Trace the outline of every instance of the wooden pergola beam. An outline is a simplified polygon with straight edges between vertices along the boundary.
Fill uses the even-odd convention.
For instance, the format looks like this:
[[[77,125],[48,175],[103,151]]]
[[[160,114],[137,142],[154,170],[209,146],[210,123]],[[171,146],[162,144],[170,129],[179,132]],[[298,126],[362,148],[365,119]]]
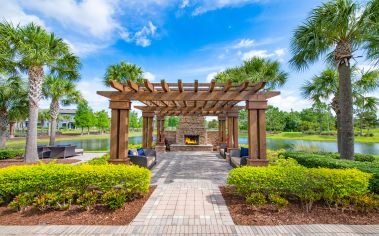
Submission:
[[[239,85],[238,92],[242,92],[246,90],[249,85],[249,81],[245,81],[243,82],[242,83],[240,86]]]
[[[195,80],[194,85],[194,92],[198,92],[198,87],[199,85],[198,80]]]
[[[153,84],[148,81],[150,80],[145,79],[144,82],[144,84],[146,88],[149,92],[154,92],[155,90]]]
[[[127,81],[127,82],[130,89],[131,89],[136,92],[140,91],[139,90],[139,85],[136,83],[130,80]]]
[[[231,80],[227,80],[229,81],[224,85],[224,89],[223,90],[225,93],[229,91],[229,90],[232,86],[232,81]]]
[[[112,87],[121,92],[124,91],[124,85],[120,83],[115,80],[111,80],[110,83],[111,87]]]
[[[176,85],[178,85],[178,89],[181,94],[183,91],[183,85],[182,80],[178,80],[178,84]]]
[[[161,80],[161,86],[164,92],[169,92],[170,91],[170,87],[168,85],[165,80]]]
[[[215,87],[216,83],[214,79],[213,79],[210,84],[209,87],[209,92],[212,93]]]

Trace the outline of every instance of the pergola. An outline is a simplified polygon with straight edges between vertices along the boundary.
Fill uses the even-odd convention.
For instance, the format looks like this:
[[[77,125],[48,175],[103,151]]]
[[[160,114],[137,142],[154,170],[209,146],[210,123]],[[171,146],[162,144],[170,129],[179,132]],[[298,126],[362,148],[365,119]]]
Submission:
[[[265,111],[267,108],[267,100],[280,94],[280,92],[274,91],[263,91],[266,82],[260,82],[253,85],[247,81],[237,85],[228,80],[226,83],[216,83],[214,80],[209,83],[200,83],[196,80],[192,83],[183,83],[181,79],[176,83],[166,83],[164,79],[159,83],[151,83],[146,79],[142,85],[129,80],[126,84],[122,84],[115,81],[111,81],[111,86],[118,91],[97,91],[99,95],[110,98],[111,118],[110,163],[128,163],[128,129],[129,113],[132,101],[138,101],[144,104],[143,106],[135,106],[135,108],[142,111],[143,121],[143,139],[142,146],[146,148],[151,148],[153,141],[153,120],[155,116],[157,120],[157,146],[164,145],[164,120],[165,116],[217,116],[219,121],[219,137],[220,143],[228,143],[228,149],[238,149],[238,114],[241,109],[248,109],[248,138],[249,154],[248,165],[266,165],[266,136]],[[245,106],[240,106],[239,102],[246,102]]]

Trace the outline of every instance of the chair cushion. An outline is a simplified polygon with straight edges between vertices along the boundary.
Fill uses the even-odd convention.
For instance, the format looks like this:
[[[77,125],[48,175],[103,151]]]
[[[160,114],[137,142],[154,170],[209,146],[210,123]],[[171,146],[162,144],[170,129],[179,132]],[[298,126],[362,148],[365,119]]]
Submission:
[[[231,157],[231,159],[230,159],[232,163],[236,166],[240,166],[241,158],[239,157]]]
[[[242,157],[240,159],[240,166],[246,166],[247,164],[248,157],[246,156]]]
[[[128,150],[128,156],[133,156],[133,151],[132,150]]]
[[[155,159],[155,157],[153,156],[149,156],[145,158],[147,158],[147,167],[149,167],[154,163]]]
[[[241,147],[240,156],[242,157],[250,155],[249,154],[249,149],[247,148]]]
[[[145,156],[145,152],[143,148],[139,148],[137,149],[138,155],[139,156]]]

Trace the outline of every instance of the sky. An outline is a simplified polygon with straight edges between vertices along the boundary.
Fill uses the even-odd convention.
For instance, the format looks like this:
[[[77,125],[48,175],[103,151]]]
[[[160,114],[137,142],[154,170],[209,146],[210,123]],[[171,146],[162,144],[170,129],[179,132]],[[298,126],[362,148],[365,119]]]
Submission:
[[[104,109],[108,110],[108,100],[96,94],[97,90],[113,90],[104,86],[102,82],[107,66],[122,61],[139,65],[143,68],[145,78],[156,82],[164,79],[169,82],[176,82],[179,78],[186,82],[193,82],[196,78],[200,82],[210,81],[216,73],[241,64],[244,60],[257,56],[280,61],[282,70],[286,71],[289,75],[286,85],[279,89],[281,95],[269,100],[269,104],[276,106],[283,110],[299,110],[311,106],[311,102],[302,97],[299,89],[304,82],[325,68],[324,62],[319,62],[304,71],[297,71],[289,66],[288,62],[291,57],[290,42],[293,32],[306,18],[314,7],[320,5],[322,1],[309,0],[141,0],[14,0],[0,0],[0,18],[18,24],[33,22],[43,26],[65,40],[70,46],[73,52],[80,56],[82,64],[80,81],[78,87],[91,106],[96,111]],[[49,101],[41,101],[41,108],[49,108]],[[367,66],[368,62],[362,61],[361,67]]]

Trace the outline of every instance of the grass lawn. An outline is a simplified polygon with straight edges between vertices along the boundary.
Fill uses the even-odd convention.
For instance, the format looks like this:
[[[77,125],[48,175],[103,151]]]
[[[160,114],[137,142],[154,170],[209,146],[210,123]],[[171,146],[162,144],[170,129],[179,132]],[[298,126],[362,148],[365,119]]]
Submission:
[[[300,140],[321,141],[336,141],[336,136],[318,135],[307,135],[300,132],[281,132],[283,133],[275,134],[267,134],[267,138],[272,139],[285,139]],[[372,137],[365,137],[355,136],[355,142],[375,143],[379,142],[379,129],[378,129],[370,131],[375,135]],[[240,137],[247,137],[247,134],[243,133],[244,134],[240,134]]]

